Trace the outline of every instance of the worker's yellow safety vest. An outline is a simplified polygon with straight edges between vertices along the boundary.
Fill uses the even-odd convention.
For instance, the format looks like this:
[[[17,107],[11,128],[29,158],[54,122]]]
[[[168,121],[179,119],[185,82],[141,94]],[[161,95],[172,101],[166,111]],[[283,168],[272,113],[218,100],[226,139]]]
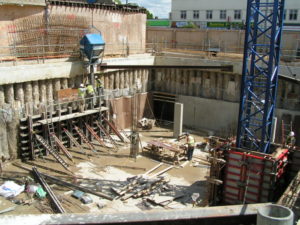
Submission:
[[[87,93],[90,94],[94,94],[94,89],[92,85],[88,85],[87,88]]]
[[[190,146],[194,146],[195,144],[195,140],[193,136],[188,136],[188,145]]]
[[[102,83],[101,79],[96,79],[96,87],[98,88],[102,88],[103,87],[103,83]]]
[[[86,89],[87,88],[78,88],[78,95],[83,98],[85,97]]]

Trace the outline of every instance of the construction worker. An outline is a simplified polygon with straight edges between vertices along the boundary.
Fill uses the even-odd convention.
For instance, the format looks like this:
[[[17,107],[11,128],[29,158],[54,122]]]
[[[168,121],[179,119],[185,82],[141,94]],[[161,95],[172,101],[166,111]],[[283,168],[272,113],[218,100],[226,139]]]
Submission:
[[[293,147],[294,147],[296,142],[295,134],[292,130],[287,137],[286,141],[286,145]]]
[[[95,76],[96,87],[97,93],[99,96],[103,95],[103,83],[101,79],[97,76]]]
[[[190,162],[192,159],[195,145],[195,140],[193,136],[191,136],[187,131],[186,135],[187,147],[187,158]]]
[[[87,94],[88,100],[88,105],[92,106],[90,107],[93,108],[94,102],[94,97],[95,93],[94,88],[91,84],[87,84],[86,87]]]
[[[80,84],[80,87],[78,89],[78,95],[80,99],[79,102],[79,108],[80,112],[83,112],[85,107],[85,102],[86,90],[87,90],[84,86],[84,84]]]

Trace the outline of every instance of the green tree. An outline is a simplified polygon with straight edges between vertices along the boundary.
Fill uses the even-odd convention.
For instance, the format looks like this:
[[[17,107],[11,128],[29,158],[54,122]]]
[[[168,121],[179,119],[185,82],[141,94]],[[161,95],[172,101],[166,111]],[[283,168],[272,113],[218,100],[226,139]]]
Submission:
[[[154,19],[154,17],[152,13],[146,9],[147,19]]]
[[[117,4],[122,4],[120,0],[115,0],[113,1]]]

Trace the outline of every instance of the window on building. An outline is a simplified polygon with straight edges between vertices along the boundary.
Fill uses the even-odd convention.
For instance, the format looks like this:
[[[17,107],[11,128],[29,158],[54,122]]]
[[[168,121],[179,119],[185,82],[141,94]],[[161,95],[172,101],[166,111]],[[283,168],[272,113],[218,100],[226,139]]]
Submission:
[[[296,9],[292,9],[291,11],[290,9],[289,20],[297,20],[298,14],[298,10]]]
[[[193,18],[195,19],[199,19],[199,10],[194,10],[193,13]]]
[[[286,16],[287,10],[284,10],[284,20],[286,20]]]
[[[227,18],[227,15],[226,10],[220,10],[220,19],[224,19],[223,20]]]
[[[213,11],[211,10],[207,10],[206,13],[206,19],[212,19],[213,17]]]
[[[183,10],[179,12],[181,12],[181,19],[186,19],[187,17],[187,11]]]
[[[241,18],[241,14],[242,14],[241,10],[234,10],[234,19],[236,20],[240,20]]]

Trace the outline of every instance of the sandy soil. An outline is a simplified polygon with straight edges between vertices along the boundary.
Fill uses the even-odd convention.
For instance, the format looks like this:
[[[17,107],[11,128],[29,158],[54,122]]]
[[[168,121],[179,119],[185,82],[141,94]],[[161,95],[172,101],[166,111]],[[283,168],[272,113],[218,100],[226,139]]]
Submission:
[[[121,187],[125,183],[127,178],[144,173],[160,163],[159,161],[146,156],[140,155],[135,159],[129,157],[130,144],[118,144],[119,151],[115,153],[106,148],[101,147],[95,142],[98,151],[96,155],[92,155],[91,151],[87,149],[84,150],[91,156],[86,155],[76,148],[69,149],[74,159],[73,165],[65,156],[60,155],[71,164],[70,170],[77,176],[85,179],[75,179],[70,176],[66,176],[67,171],[50,156],[35,161],[31,163],[48,167],[63,172],[60,174],[57,172],[39,168],[39,171],[53,176],[58,177],[69,182],[76,182],[82,185],[105,193],[113,197],[117,196],[111,190],[112,187]],[[179,193],[184,196],[170,204],[168,208],[189,208],[193,207],[191,197],[193,193],[199,193],[200,196],[198,200],[200,206],[206,205],[206,181],[205,176],[207,176],[209,167],[203,164],[194,168],[194,162],[189,162],[182,168],[178,166],[164,174],[170,182],[168,183],[173,187],[171,196]],[[93,201],[93,203],[85,205],[79,200],[71,196],[73,191],[69,188],[54,184],[49,183],[54,192],[61,201],[63,206],[68,213],[86,213],[91,212],[102,213],[128,211],[133,211],[148,210],[160,208],[164,211],[164,208],[145,203],[144,198],[131,198],[126,201],[117,200],[111,201],[89,194]],[[15,210],[10,212],[5,213],[5,215],[14,214],[28,214],[53,213],[48,199],[41,200],[33,197],[33,202],[29,205],[18,205],[7,199],[0,197],[0,211],[9,207],[16,206]],[[27,177],[33,177],[26,170],[16,167],[11,162],[5,165],[0,181],[1,185],[6,179],[14,179],[20,183],[24,182]],[[147,145],[147,141],[160,138],[167,140],[174,141],[173,134],[170,130],[162,128],[155,128],[150,131],[141,131],[140,135],[143,146]],[[26,200],[32,198],[28,194],[23,192],[13,200],[20,199]],[[205,158],[207,154],[196,149],[194,155]],[[167,162],[155,171],[155,173],[170,166]],[[197,143],[203,141],[202,136],[194,135]],[[22,163],[25,167],[32,168],[32,164]],[[129,167],[137,167],[137,169],[128,168]],[[125,165],[127,168],[119,168]]]

